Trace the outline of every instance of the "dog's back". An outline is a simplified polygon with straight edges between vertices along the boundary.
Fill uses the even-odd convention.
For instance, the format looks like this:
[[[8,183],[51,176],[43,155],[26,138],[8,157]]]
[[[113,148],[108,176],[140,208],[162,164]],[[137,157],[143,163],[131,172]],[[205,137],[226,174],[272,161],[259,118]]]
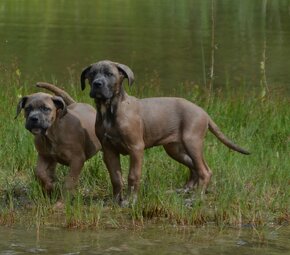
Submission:
[[[138,100],[140,104],[140,113],[143,120],[144,126],[144,138],[146,147],[149,147],[162,144],[166,144],[168,142],[176,142],[180,140],[179,136],[182,135],[182,127],[187,128],[191,122],[193,124],[192,119],[197,118],[207,118],[207,115],[203,109],[192,103],[182,98],[166,97],[157,97],[155,98],[147,98]]]

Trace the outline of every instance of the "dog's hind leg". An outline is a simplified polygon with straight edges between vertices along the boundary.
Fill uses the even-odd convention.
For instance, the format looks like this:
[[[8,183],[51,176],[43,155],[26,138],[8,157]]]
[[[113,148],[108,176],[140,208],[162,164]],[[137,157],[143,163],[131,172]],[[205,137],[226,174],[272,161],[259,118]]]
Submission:
[[[192,160],[197,172],[199,179],[198,183],[202,188],[203,192],[205,192],[209,184],[212,174],[211,170],[209,168],[205,162],[204,158],[203,157],[203,137],[199,135],[194,135],[191,137],[186,137],[186,139],[182,139],[186,150],[191,159]]]
[[[139,146],[135,146],[137,147],[129,153],[130,157],[130,165],[128,177],[128,201],[133,203],[134,204],[137,200],[138,192],[140,184],[143,157],[144,153],[143,145]]]
[[[189,168],[190,174],[189,178],[184,187],[185,191],[187,191],[194,188],[198,183],[199,177],[196,171],[196,168],[191,158],[187,153],[184,147],[181,143],[171,143],[163,146],[166,152],[170,157]]]

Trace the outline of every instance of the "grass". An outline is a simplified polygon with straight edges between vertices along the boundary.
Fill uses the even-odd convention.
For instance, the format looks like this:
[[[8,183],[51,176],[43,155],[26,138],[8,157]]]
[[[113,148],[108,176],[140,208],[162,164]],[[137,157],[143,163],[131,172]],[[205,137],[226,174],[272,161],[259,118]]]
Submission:
[[[34,176],[36,153],[33,144],[33,137],[24,127],[24,120],[22,116],[14,120],[17,102],[21,96],[37,91],[29,80],[23,82],[20,78],[20,73],[7,71],[1,81],[0,100],[1,104],[0,129],[0,224],[10,225],[19,223],[32,224],[38,226],[49,224],[73,228],[110,228],[129,227],[154,222],[182,225],[199,225],[213,223],[219,226],[263,226],[270,223],[281,224],[290,220],[290,173],[289,169],[290,117],[289,96],[282,91],[272,90],[266,95],[243,86],[237,88],[228,86],[213,92],[209,98],[208,92],[197,85],[181,84],[179,88],[166,93],[152,81],[144,86],[138,84],[131,88],[127,88],[128,93],[141,97],[163,95],[184,97],[198,104],[208,112],[226,135],[238,144],[252,152],[249,157],[231,151],[220,143],[214,136],[208,133],[205,144],[205,157],[214,174],[209,188],[209,193],[201,197],[198,192],[186,194],[177,193],[176,189],[182,187],[188,176],[188,169],[172,160],[166,155],[160,146],[146,151],[144,160],[140,194],[137,204],[128,208],[120,208],[111,201],[112,190],[110,181],[100,153],[85,164],[77,191],[72,199],[67,200],[63,211],[54,210],[53,206],[59,196],[64,177],[67,171],[66,167],[58,166],[57,174],[59,179],[56,191],[52,198],[48,198],[41,192],[41,188]],[[71,81],[66,84],[58,84],[69,92],[76,100],[93,104],[92,100],[88,97],[88,90],[82,93],[76,81],[77,87]],[[123,175],[125,180],[128,172],[128,157],[122,157]],[[189,199],[194,203],[188,204]]]

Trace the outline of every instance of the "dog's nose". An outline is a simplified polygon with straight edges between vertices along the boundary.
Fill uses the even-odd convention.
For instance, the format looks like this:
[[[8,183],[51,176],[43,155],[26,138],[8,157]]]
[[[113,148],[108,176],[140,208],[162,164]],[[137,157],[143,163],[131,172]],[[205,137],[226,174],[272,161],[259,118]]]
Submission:
[[[99,88],[103,86],[103,83],[99,80],[95,80],[94,82],[93,80],[93,85],[95,88]]]
[[[38,122],[39,120],[40,119],[36,116],[32,116],[28,119],[32,122]]]

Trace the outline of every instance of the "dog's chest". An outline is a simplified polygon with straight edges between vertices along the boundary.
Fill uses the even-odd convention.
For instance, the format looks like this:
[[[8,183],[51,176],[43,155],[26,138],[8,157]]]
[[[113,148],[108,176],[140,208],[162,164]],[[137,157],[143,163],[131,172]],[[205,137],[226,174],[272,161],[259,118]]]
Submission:
[[[64,150],[62,144],[60,144],[57,142],[56,141],[52,142],[45,138],[43,138],[42,141],[37,143],[36,145],[39,152],[40,153],[47,156],[47,157],[51,158],[57,162],[64,165],[68,165],[70,160],[69,161],[69,157],[66,152],[68,150]]]
[[[109,143],[118,151],[123,154],[127,154],[127,150],[126,149],[127,147],[125,143],[121,132],[115,127],[104,125],[102,134],[103,133],[102,137],[103,143]]]
[[[52,144],[51,150],[50,152],[51,156],[53,156],[55,160],[59,163],[66,165],[68,165],[70,160],[69,161],[69,157],[68,157],[66,152],[62,148],[62,146],[60,146],[57,144]]]
[[[127,154],[127,150],[126,149],[127,147],[123,139],[123,137],[122,132],[118,129],[119,126],[114,117],[111,113],[106,112],[106,113],[102,115],[98,120],[97,118],[96,127],[96,133],[103,146],[107,143],[108,143],[112,146],[118,151],[123,154]]]

